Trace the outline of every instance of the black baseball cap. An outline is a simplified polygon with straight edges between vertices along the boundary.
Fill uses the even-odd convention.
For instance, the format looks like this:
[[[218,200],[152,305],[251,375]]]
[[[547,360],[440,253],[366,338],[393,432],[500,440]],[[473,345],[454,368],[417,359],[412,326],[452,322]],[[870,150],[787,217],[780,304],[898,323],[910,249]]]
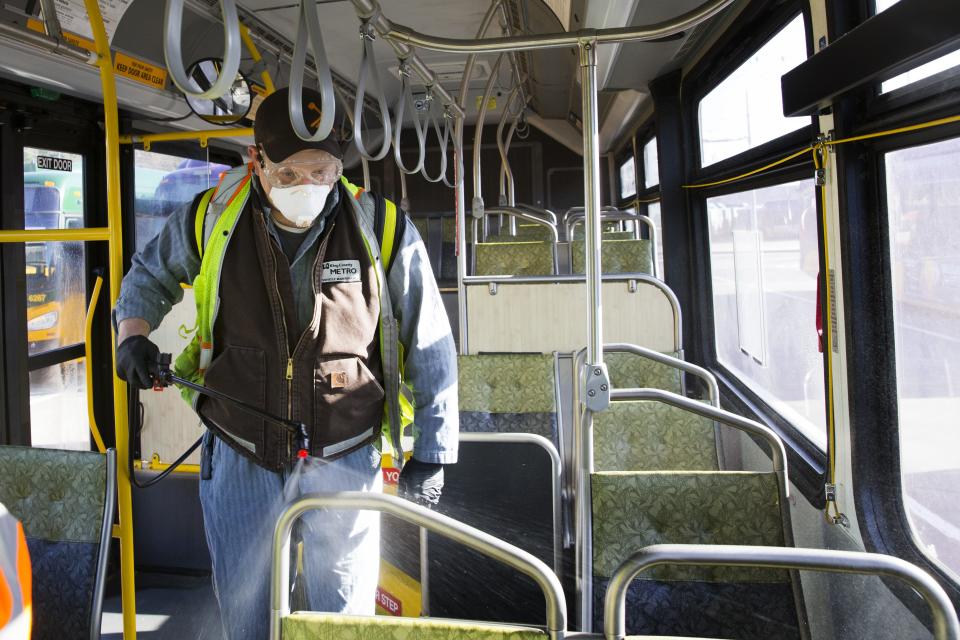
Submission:
[[[302,140],[296,133],[291,125],[288,101],[288,87],[276,91],[264,99],[257,109],[254,121],[254,136],[256,145],[262,149],[272,162],[281,162],[297,152],[309,149],[317,149],[325,151],[342,160],[343,152],[335,128],[324,140],[313,142]],[[302,95],[303,111],[308,130],[314,132],[319,125],[322,101],[321,96],[317,91],[304,87]]]

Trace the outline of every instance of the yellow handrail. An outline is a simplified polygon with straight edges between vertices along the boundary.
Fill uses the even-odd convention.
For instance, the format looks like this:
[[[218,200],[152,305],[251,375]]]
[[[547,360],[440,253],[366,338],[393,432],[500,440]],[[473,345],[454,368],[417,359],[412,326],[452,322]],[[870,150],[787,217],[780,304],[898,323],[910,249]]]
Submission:
[[[261,62],[262,57],[256,45],[250,35],[249,28],[240,22],[240,33],[242,41],[250,54],[252,59],[255,64]],[[271,94],[276,90],[271,76],[265,66],[261,75],[267,95]]]
[[[96,422],[94,411],[93,390],[92,347],[92,337],[93,317],[102,287],[103,277],[97,276],[87,311],[85,322],[85,370],[87,397],[88,420],[91,432],[100,453],[106,453],[106,448]]]
[[[94,41],[103,94],[106,178],[107,190],[107,215],[109,234],[109,278],[111,307],[116,305],[123,274],[122,231],[120,188],[119,116],[113,64],[110,48],[98,0],[84,0]],[[120,562],[122,609],[124,640],[134,640],[136,636],[136,616],[131,481],[127,464],[119,464],[117,470],[118,515],[120,534]],[[115,437],[118,460],[128,460],[129,446],[127,387],[115,374],[116,365],[114,352],[113,398],[114,402]]]
[[[202,147],[207,146],[208,139],[215,138],[253,137],[253,128],[228,128],[208,130],[172,132],[153,134],[119,136],[119,144],[133,144],[142,143],[147,151],[152,142],[199,140]]]
[[[110,241],[110,228],[84,228],[82,229],[57,229],[17,230],[0,230],[0,243],[50,242],[62,241],[69,242],[94,241]]]

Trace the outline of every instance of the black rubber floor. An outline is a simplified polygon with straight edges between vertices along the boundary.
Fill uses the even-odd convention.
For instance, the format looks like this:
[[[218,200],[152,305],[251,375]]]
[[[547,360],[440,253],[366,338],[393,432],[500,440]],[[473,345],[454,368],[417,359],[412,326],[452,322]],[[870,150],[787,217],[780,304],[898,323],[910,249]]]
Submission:
[[[137,638],[147,640],[221,640],[223,636],[218,609],[210,578],[137,573],[136,582]],[[101,627],[103,640],[122,640],[122,621],[120,595],[115,595],[105,600]]]

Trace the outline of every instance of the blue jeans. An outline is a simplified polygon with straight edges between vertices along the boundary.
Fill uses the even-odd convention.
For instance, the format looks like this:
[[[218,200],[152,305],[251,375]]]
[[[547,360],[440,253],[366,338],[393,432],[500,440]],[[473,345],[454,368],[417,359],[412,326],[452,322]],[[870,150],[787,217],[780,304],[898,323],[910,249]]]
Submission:
[[[286,502],[305,493],[347,491],[381,491],[380,452],[371,444],[341,458],[327,462],[311,458],[296,478],[288,468],[279,473],[268,471],[240,455],[208,432],[205,436],[200,496],[208,545],[212,561],[214,587],[227,640],[259,639],[268,637],[270,605],[269,600],[270,553],[274,525]],[[304,572],[310,610],[366,615],[373,615],[379,570],[379,544],[380,522],[378,511],[322,511],[307,512],[301,520]]]

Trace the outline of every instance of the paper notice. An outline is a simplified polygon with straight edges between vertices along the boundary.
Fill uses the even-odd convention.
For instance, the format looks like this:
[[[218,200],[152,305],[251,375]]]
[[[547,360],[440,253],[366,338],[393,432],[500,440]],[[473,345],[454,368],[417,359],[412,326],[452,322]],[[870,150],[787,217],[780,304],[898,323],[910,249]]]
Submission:
[[[83,0],[55,0],[57,13],[62,30],[87,38],[92,39],[93,37]],[[105,28],[108,41],[112,41],[113,36],[120,21],[132,0],[98,0]]]

